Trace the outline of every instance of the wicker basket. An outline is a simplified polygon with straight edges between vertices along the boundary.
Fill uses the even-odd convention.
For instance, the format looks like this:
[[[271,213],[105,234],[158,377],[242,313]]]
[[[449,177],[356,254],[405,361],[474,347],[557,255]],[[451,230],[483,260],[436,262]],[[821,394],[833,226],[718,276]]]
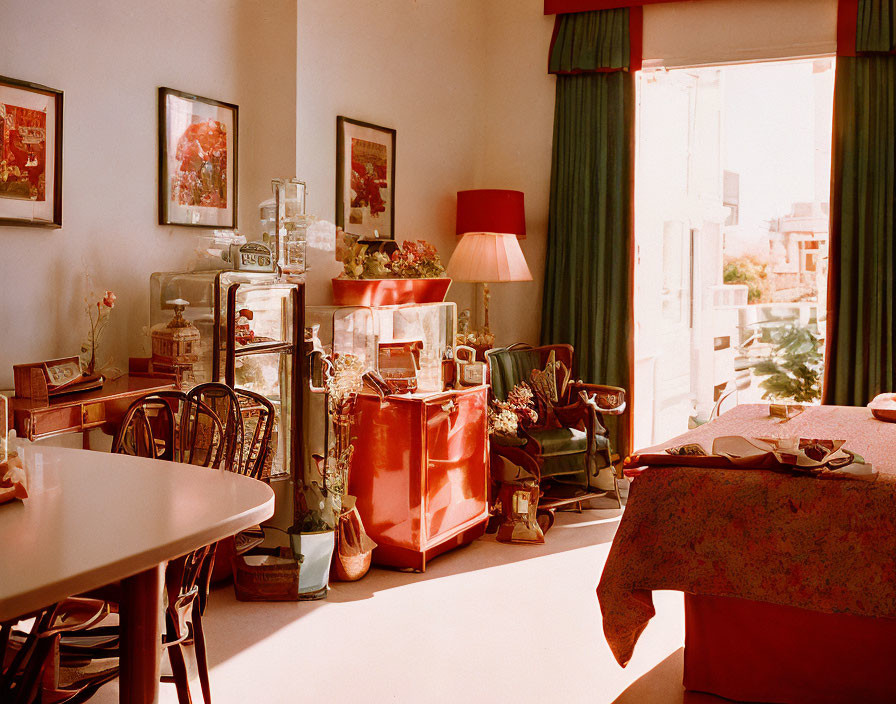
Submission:
[[[299,581],[300,563],[294,559],[290,547],[281,548],[256,548],[243,555],[234,555],[231,560],[236,598],[242,601],[284,601],[299,600]],[[270,564],[251,564],[253,557],[275,557],[280,559]]]

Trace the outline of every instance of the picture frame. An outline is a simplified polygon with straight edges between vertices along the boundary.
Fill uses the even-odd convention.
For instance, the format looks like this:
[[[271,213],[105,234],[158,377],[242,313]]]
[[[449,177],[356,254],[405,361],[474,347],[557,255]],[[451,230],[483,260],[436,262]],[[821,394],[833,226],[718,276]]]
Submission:
[[[82,375],[80,364],[77,358],[69,358],[45,363],[47,381],[50,388],[58,388],[74,382],[80,379]]]
[[[159,140],[159,224],[207,228],[236,229],[238,220],[238,144],[239,110],[237,105],[160,86],[158,98]]]
[[[395,178],[396,130],[338,115],[337,127],[336,224],[347,233],[356,237],[362,242],[395,241]]]
[[[63,92],[46,86],[0,75],[0,225],[53,228],[62,228]]]

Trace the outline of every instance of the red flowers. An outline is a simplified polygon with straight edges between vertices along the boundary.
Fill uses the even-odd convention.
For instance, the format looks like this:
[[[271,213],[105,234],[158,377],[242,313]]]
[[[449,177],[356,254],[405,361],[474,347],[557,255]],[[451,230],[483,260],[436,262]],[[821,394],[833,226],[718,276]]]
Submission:
[[[397,276],[405,278],[438,278],[445,274],[437,251],[434,246],[423,240],[411,241],[406,239],[403,243],[401,248],[393,252],[390,268]]]
[[[178,172],[172,176],[172,199],[182,205],[187,205],[223,208],[227,208],[227,137],[225,125],[212,119],[194,123],[185,129],[178,141],[175,156],[179,164]]]
[[[113,308],[117,297],[112,291],[106,289],[104,296],[102,300],[102,304],[109,308]]]

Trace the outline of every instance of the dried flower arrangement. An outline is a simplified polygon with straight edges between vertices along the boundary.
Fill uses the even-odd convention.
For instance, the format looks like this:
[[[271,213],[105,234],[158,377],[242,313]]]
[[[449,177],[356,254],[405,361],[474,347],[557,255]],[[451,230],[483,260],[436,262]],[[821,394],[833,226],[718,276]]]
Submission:
[[[538,415],[535,409],[534,393],[529,385],[525,382],[521,382],[510,391],[505,401],[493,401],[493,408],[489,408],[488,417],[489,433],[493,435],[518,436],[520,427],[533,426],[538,420]]]
[[[301,497],[297,497],[295,522],[290,532],[304,532],[334,529],[342,510],[342,500],[347,490],[353,450],[351,435],[355,403],[363,385],[364,364],[360,358],[346,354],[333,359],[325,357],[325,367],[328,413],[326,443],[328,448],[326,457],[314,455],[321,480],[307,482]]]
[[[434,246],[424,240],[411,241],[406,239],[402,244],[401,248],[392,253],[391,262],[391,271],[400,278],[441,278],[445,276],[445,269],[441,262],[439,255]]]
[[[90,330],[87,340],[81,345],[81,360],[83,374],[90,376],[96,372],[97,360],[97,349],[110,318],[111,310],[115,306],[116,296],[111,290],[105,290],[100,300],[92,300],[92,294],[88,294],[85,298],[85,308],[90,325]],[[90,280],[87,276],[87,287],[90,288]]]
[[[344,272],[340,278],[354,279],[425,278],[445,278],[445,270],[438,253],[434,246],[424,240],[406,241],[390,255],[380,251],[369,252],[369,245],[358,242],[352,236],[345,234],[341,260],[344,266]]]

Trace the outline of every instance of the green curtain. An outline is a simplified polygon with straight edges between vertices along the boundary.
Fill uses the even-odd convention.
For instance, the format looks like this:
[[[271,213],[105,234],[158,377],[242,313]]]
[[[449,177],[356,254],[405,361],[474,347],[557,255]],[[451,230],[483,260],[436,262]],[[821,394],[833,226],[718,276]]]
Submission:
[[[569,73],[592,72],[598,69],[627,69],[630,61],[629,28],[629,9],[612,10],[559,15],[549,61],[549,73]]]
[[[578,376],[586,381],[625,387],[631,404],[633,235],[634,79],[629,71],[618,70],[557,75],[547,250],[542,319],[542,343],[571,343],[576,349]],[[600,69],[600,56],[617,63],[620,51],[625,51],[624,62],[628,66],[628,9],[566,15],[559,21],[570,23],[566,28],[559,24],[550,65],[575,66],[577,71]],[[620,433],[614,444],[620,452],[628,452],[628,433]],[[594,32],[595,27],[610,28],[614,31]],[[566,61],[572,55],[580,57],[576,63]],[[580,59],[591,56],[591,66]]]
[[[896,236],[896,56],[887,53],[837,58],[835,95],[831,210],[829,315],[824,403],[844,405],[864,405],[879,392],[896,391],[896,248],[893,241]],[[859,3],[858,26],[856,46],[858,52],[890,51],[893,45],[893,0],[869,0]]]
[[[858,0],[856,46],[856,52],[889,52],[896,49],[896,0]]]

